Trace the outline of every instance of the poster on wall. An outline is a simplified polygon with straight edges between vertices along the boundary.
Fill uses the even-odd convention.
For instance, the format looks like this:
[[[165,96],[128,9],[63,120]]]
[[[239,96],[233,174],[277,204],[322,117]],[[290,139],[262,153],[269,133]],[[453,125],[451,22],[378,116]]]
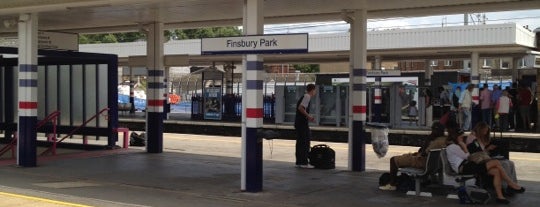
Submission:
[[[210,88],[205,88],[204,97],[204,119],[213,120],[221,120],[221,108],[222,104],[221,93],[221,87],[208,87]]]

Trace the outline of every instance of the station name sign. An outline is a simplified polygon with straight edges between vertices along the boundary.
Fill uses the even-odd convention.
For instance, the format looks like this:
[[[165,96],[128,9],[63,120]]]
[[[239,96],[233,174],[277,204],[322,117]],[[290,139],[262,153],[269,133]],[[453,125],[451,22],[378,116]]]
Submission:
[[[41,49],[63,50],[74,51],[78,51],[78,35],[76,34],[66,33],[54,32],[38,31],[38,48]]]
[[[367,70],[367,76],[380,76],[384,77],[393,76],[401,76],[401,71],[399,70]]]
[[[283,34],[271,35],[249,36],[228,37],[214,38],[203,38],[201,41],[201,54],[204,55],[227,54],[273,54],[296,53],[308,53],[308,33],[303,33],[301,34]]]

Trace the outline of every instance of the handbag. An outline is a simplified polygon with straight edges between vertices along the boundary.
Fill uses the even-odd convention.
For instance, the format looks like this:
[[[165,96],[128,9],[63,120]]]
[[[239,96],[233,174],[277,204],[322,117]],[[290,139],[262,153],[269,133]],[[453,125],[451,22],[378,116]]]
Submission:
[[[473,153],[468,156],[468,160],[477,164],[479,164],[483,162],[491,159],[487,152],[482,151],[478,151],[478,152]]]

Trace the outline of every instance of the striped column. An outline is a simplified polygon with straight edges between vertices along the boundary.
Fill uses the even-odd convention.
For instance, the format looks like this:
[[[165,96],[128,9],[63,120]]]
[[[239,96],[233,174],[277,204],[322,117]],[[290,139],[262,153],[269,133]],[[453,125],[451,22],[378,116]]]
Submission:
[[[147,149],[148,153],[163,153],[163,105],[165,100],[164,91],[163,42],[163,23],[151,23],[149,27],[147,47],[147,66],[148,70],[147,87],[146,127]]]
[[[242,102],[242,148],[241,171],[241,190],[249,192],[258,192],[262,191],[263,173],[262,168],[263,164],[262,157],[262,138],[257,137],[257,130],[262,128],[263,120],[263,80],[264,70],[262,57],[258,55],[244,55],[243,62],[245,69],[242,79],[242,89],[243,93]],[[244,0],[244,16],[243,23],[245,35],[256,35],[264,33],[263,28],[263,0]]]
[[[135,105],[134,88],[135,82],[133,80],[133,69],[130,65],[129,69],[130,73],[129,75],[129,79],[130,83],[129,84],[129,101],[131,104],[130,114],[136,113],[135,112]]]
[[[431,90],[431,78],[433,74],[433,67],[431,66],[431,62],[430,60],[426,60],[425,63],[425,85],[427,88],[427,90]],[[427,126],[431,126],[433,121],[433,108],[431,105],[427,105],[430,103],[426,103],[425,114],[426,115],[422,117],[426,120],[422,121],[421,119],[421,123],[426,125]],[[434,97],[429,97],[432,98]]]
[[[24,167],[34,167],[37,165],[36,156],[36,146],[37,132],[36,132],[38,100],[37,89],[37,38],[38,18],[37,14],[21,14],[19,18],[19,26],[18,30],[19,44],[18,59],[19,65],[18,86],[18,131],[17,154],[17,165]]]
[[[381,120],[382,100],[381,85],[381,81],[382,77],[378,76],[376,76],[374,86],[375,86],[374,93],[374,103],[373,110],[375,114],[373,122],[380,122]],[[374,65],[373,70],[381,70],[381,57],[379,56],[375,56],[374,61]]]
[[[367,51],[366,49],[367,39],[367,17],[366,10],[357,10],[352,13],[351,32],[351,55],[350,84],[351,91],[349,95],[350,104],[350,108],[349,127],[349,169],[353,171],[365,171],[365,143],[366,135],[364,131],[364,123],[366,120],[366,85],[366,74],[367,72],[365,68]]]
[[[479,92],[478,85],[480,80],[479,75],[479,53],[477,52],[472,52],[471,57],[471,83],[476,85],[472,92],[472,97],[473,101],[475,104],[479,104]]]

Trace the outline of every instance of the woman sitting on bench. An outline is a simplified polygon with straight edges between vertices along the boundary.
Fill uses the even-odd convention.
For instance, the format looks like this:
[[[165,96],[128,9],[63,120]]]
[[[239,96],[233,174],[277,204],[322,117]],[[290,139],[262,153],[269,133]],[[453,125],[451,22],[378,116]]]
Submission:
[[[467,137],[465,144],[468,146],[475,141],[478,142],[480,149],[484,151],[488,154],[493,157],[494,154],[491,152],[498,150],[498,146],[492,142],[490,135],[490,128],[488,124],[484,122],[479,122],[473,129]],[[507,159],[501,156],[500,158],[497,158],[501,164],[507,175],[511,178],[513,182],[517,183],[517,177],[515,169],[515,165],[513,161]],[[508,187],[506,183],[503,183],[503,187],[505,184],[507,188]]]
[[[508,184],[508,189],[518,193],[523,193],[525,189],[512,181],[510,177],[506,174],[499,161],[494,159],[487,160],[478,164],[468,160],[469,154],[465,140],[466,136],[458,133],[452,133],[449,137],[453,143],[446,147],[447,158],[453,170],[461,174],[472,174],[479,175],[488,174],[493,176],[493,185],[497,195],[496,203],[509,204],[509,201],[504,196],[502,192],[501,181],[505,180]],[[457,129],[457,123],[447,123],[450,125],[456,125]]]

